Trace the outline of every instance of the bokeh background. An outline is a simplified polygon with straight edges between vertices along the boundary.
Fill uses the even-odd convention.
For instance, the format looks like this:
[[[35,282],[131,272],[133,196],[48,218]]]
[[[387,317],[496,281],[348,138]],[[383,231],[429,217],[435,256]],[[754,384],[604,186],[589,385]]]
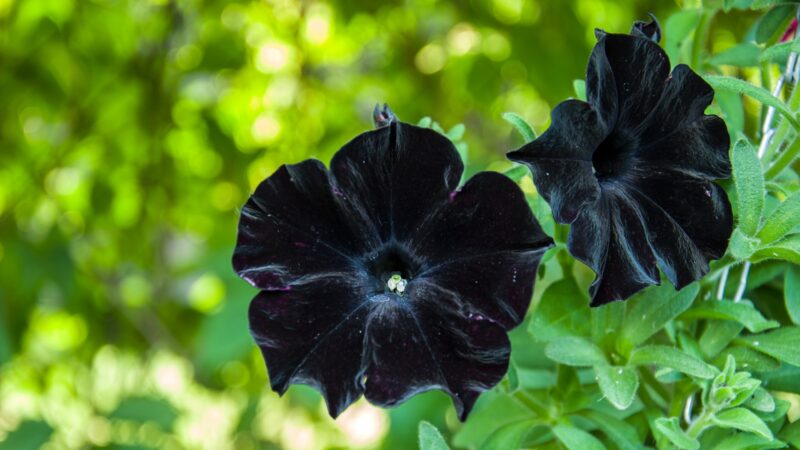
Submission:
[[[427,419],[446,433],[459,426],[446,396],[428,392],[393,410],[380,410],[360,401],[334,423],[315,391],[294,386],[283,399],[268,389],[266,369],[247,329],[246,309],[255,290],[234,276],[230,267],[238,210],[254,187],[280,165],[312,157],[327,161],[342,144],[370,127],[374,103],[387,101],[401,120],[412,122],[429,115],[446,129],[463,122],[470,171],[508,169],[503,153],[521,142],[501,116],[504,111],[518,112],[540,132],[547,127],[551,107],[573,94],[573,80],[582,78],[597,27],[623,33],[650,11],[664,20],[686,4],[660,0],[493,0],[447,1],[255,0],[247,2],[183,0],[0,0],[0,449],[223,449],[416,448],[417,422]],[[736,43],[741,11],[713,26],[708,52],[715,53]],[[673,58],[680,52],[679,43],[666,43]]]

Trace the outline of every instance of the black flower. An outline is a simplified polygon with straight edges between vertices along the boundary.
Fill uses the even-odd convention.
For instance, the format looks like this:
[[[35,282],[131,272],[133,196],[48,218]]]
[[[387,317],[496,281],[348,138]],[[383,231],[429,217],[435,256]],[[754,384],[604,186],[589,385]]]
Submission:
[[[593,306],[628,297],[647,286],[661,283],[657,265],[678,289],[708,273],[708,260],[724,255],[733,225],[731,207],[725,192],[711,180],[726,178],[730,176],[729,139],[725,123],[719,117],[703,113],[715,95],[712,88],[686,65],[677,65],[670,75],[670,63],[664,51],[652,40],[661,35],[656,25],[637,23],[630,35],[610,34],[597,30],[598,41],[589,60],[586,77],[587,102],[567,99],[552,111],[552,126],[538,139],[509,154],[510,159],[526,164],[531,170],[538,190],[549,203],[557,222],[571,224],[567,245],[571,253],[594,270],[597,276],[590,290]]]
[[[534,219],[519,188],[505,176],[490,172],[479,173],[458,189],[464,165],[450,141],[434,131],[391,120],[385,126],[358,136],[335,154],[328,170],[316,159],[283,166],[261,183],[242,209],[233,263],[236,273],[262,291],[252,301],[249,314],[251,331],[266,361],[273,389],[281,394],[293,383],[312,385],[323,394],[333,418],[363,394],[370,402],[383,406],[393,406],[424,390],[442,389],[452,397],[460,418],[464,420],[481,392],[495,385],[507,371],[510,347],[506,332],[521,322],[530,301],[537,266],[543,253],[552,243]]]

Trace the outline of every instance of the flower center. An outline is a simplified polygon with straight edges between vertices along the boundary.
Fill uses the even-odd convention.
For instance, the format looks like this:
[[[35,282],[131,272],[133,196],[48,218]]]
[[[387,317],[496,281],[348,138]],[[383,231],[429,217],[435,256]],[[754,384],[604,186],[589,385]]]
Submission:
[[[408,283],[412,280],[419,270],[420,266],[408,252],[402,247],[395,244],[391,244],[367,257],[367,269],[374,281],[374,287],[376,292],[403,294],[406,290]]]
[[[633,146],[629,140],[618,134],[612,132],[595,150],[592,157],[592,161],[595,177],[600,181],[614,179],[618,178],[631,167],[632,160]]]

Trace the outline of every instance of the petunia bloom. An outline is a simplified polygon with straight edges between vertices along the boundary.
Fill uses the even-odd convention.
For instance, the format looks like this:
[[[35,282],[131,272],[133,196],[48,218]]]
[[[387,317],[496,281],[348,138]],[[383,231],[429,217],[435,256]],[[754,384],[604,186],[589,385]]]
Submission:
[[[645,24],[638,22],[629,35],[596,32],[598,41],[590,57],[586,77],[587,101],[567,100],[554,107],[551,126],[539,138],[508,155],[511,160],[526,164],[530,168],[538,191],[549,204],[557,222],[571,225],[567,243],[569,251],[597,274],[590,290],[592,306],[627,298],[647,286],[660,283],[659,266],[673,285],[678,289],[702,277],[709,270],[708,261],[724,255],[733,226],[731,207],[725,191],[712,181],[730,177],[729,136],[724,121],[716,116],[703,114],[715,95],[713,89],[686,65],[677,65],[671,73],[668,57],[655,41],[661,35],[657,23]]]
[[[317,159],[283,166],[260,184],[242,209],[233,261],[235,272],[261,290],[249,307],[250,328],[267,364],[272,389],[283,395],[290,384],[308,384],[321,392],[333,418],[363,394],[374,405],[394,406],[421,392],[439,388],[451,396],[459,416],[464,421],[480,393],[498,383],[507,370],[510,348],[507,331],[521,323],[529,304],[541,254],[553,244],[533,217],[518,186],[501,174],[482,171],[458,188],[464,166],[452,143],[438,132],[399,122],[385,110],[375,118],[382,127],[359,135],[334,154],[328,171]]]

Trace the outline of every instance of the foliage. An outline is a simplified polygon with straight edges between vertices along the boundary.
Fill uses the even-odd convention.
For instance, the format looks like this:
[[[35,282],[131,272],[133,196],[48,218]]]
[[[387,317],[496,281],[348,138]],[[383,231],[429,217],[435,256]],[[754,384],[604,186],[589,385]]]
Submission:
[[[797,43],[778,43],[796,8],[791,2],[769,0],[593,1],[355,2],[127,0],[0,0],[0,299],[0,448],[231,448],[443,448],[442,438],[454,448],[639,448],[643,447],[766,448],[800,444],[800,245],[797,119],[800,90],[769,91]],[[429,393],[387,412],[359,403],[335,422],[329,419],[317,393],[293,387],[282,400],[269,391],[264,368],[247,330],[246,309],[253,292],[229,269],[238,209],[255,185],[282,164],[314,156],[326,162],[343,141],[369,127],[373,104],[385,101],[406,121],[430,115],[457,141],[471,173],[485,169],[504,171],[520,183],[545,231],[560,244],[545,256],[527,321],[512,333],[512,364],[502,385],[482,397],[467,424],[459,425],[443,394]],[[718,89],[713,112],[724,117],[734,139],[734,182],[726,184],[741,224],[728,253],[705,279],[676,293],[668,284],[646,290],[629,301],[590,310],[585,295],[592,273],[566,255],[565,228],[556,225],[526,172],[504,161],[503,152],[521,142],[504,117],[529,136],[546,129],[551,106],[569,96],[584,96],[581,78],[596,27],[623,32],[649,12],[657,14],[665,29],[664,45],[673,63],[688,63]],[[775,134],[760,160],[755,159],[765,104],[777,108]],[[733,303],[746,261],[751,262],[743,301]],[[715,300],[719,279],[729,269],[723,302]],[[693,398],[689,424],[681,417],[688,398]]]

